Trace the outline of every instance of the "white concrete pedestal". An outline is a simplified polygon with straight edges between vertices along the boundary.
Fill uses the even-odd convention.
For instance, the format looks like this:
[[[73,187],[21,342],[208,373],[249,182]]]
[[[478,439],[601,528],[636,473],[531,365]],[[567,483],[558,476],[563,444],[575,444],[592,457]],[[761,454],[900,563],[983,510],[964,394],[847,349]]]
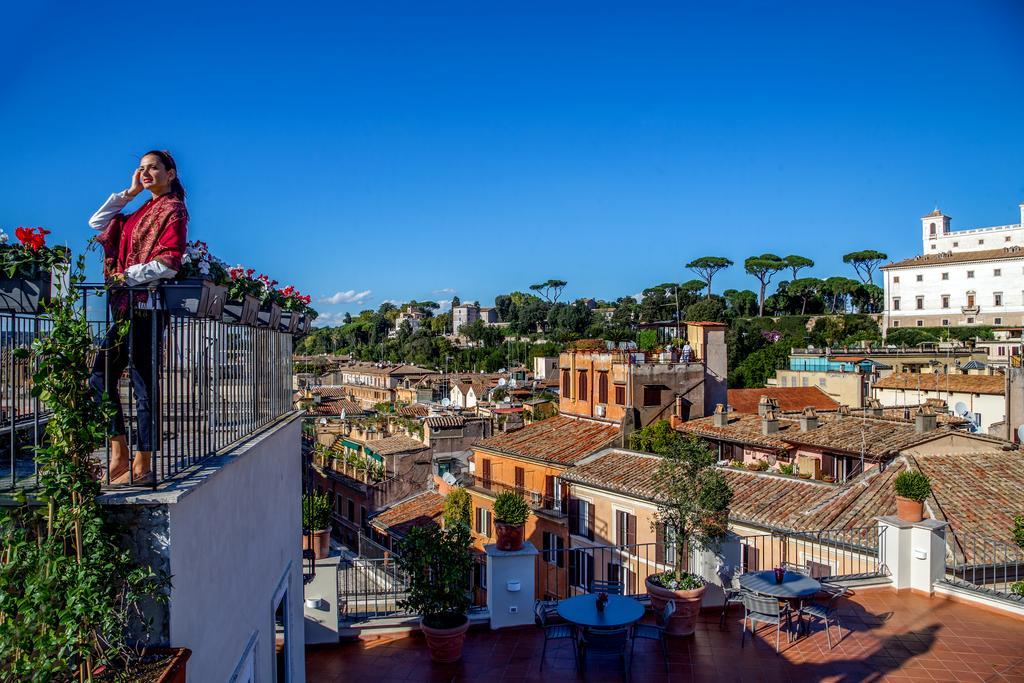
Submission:
[[[914,523],[904,521],[895,516],[877,517],[881,537],[880,547],[883,562],[887,566],[895,589],[909,589],[930,595],[934,592],[934,585],[943,579],[945,572],[945,536],[946,522],[929,519]]]
[[[486,573],[487,603],[490,616],[491,629],[495,629],[534,624],[535,584],[536,566],[538,551],[532,543],[526,542],[520,551],[501,551],[493,544],[484,546],[487,559]]]

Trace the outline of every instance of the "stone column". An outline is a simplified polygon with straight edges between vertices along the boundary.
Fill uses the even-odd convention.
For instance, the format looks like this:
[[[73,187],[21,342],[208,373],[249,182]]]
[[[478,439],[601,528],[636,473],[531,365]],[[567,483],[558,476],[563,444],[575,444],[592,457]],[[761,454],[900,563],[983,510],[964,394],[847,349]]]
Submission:
[[[888,568],[893,587],[898,590],[907,589],[931,595],[935,583],[942,580],[945,572],[945,536],[946,522],[929,519],[914,523],[904,521],[894,516],[878,517],[882,560]]]
[[[487,557],[486,576],[487,603],[492,629],[534,624],[534,615],[536,572],[537,557],[539,553],[533,544],[527,541],[522,549],[517,551],[506,551],[498,550],[495,544],[485,545],[485,552]]]

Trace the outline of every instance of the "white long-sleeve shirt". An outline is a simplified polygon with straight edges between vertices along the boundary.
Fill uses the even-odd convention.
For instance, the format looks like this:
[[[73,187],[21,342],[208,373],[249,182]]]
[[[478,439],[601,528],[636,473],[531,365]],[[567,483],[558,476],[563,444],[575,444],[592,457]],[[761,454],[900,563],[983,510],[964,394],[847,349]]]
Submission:
[[[130,286],[136,286],[163,279],[173,278],[177,271],[156,260],[131,266],[124,272],[126,284]],[[95,212],[89,220],[89,226],[98,231],[106,229],[112,219],[118,214],[131,202],[132,198],[124,191],[117,193],[111,194],[101,207]]]

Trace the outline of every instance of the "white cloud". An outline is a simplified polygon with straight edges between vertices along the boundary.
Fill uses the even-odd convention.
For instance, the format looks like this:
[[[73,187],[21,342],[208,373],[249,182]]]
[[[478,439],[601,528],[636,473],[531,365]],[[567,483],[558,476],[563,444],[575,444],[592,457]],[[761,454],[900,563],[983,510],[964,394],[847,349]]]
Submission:
[[[455,294],[457,290],[453,288],[443,288],[441,289],[433,290],[432,294],[437,294],[448,295]]]
[[[637,303],[642,303],[644,296],[642,292],[641,293],[637,293],[633,295],[632,296]]]
[[[439,307],[438,311],[442,312],[450,310],[452,304],[452,300],[448,299],[446,300],[441,300],[437,301]]]
[[[354,290],[349,290],[345,291],[339,291],[332,295],[320,298],[318,303],[326,304],[361,303],[372,296],[372,290],[366,290],[358,292]]]
[[[334,326],[343,324],[345,312],[321,312],[315,320],[313,325],[317,327]]]

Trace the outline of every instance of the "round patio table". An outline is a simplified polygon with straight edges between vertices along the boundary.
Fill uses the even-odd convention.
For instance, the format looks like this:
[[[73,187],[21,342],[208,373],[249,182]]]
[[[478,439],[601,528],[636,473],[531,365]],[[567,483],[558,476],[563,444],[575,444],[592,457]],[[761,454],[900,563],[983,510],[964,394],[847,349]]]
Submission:
[[[786,571],[781,584],[775,582],[774,570],[743,573],[739,578],[740,586],[756,594],[774,597],[787,600],[804,598],[813,596],[821,590],[821,584],[816,580],[798,572]]]
[[[557,613],[568,622],[587,627],[603,629],[612,629],[624,627],[632,624],[642,618],[645,610],[643,605],[636,600],[624,596],[610,595],[603,611],[598,611],[596,606],[597,594],[586,594],[560,601],[557,606]]]

